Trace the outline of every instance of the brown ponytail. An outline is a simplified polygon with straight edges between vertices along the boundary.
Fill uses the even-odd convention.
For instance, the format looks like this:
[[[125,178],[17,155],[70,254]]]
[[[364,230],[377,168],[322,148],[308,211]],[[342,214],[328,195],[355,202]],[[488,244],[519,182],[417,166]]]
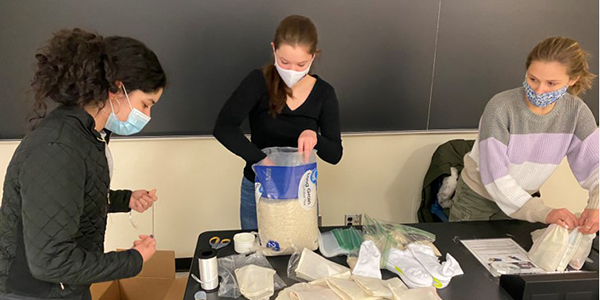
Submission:
[[[295,47],[299,45],[306,48],[312,56],[318,52],[317,48],[318,36],[316,28],[313,22],[307,17],[296,15],[291,15],[282,20],[277,28],[273,42],[275,49],[278,49],[280,45],[285,44]],[[269,113],[274,117],[281,113],[287,101],[287,96],[292,97],[292,90],[283,81],[273,64],[269,64],[263,68],[263,72],[269,93]]]
[[[586,91],[592,86],[593,78],[597,76],[590,72],[588,63],[589,53],[582,50],[578,42],[570,38],[564,37],[551,37],[544,40],[534,47],[528,56],[526,64],[527,70],[533,61],[559,62],[567,67],[567,73],[570,79],[574,79],[578,78],[577,82],[572,86],[567,89],[570,94],[577,95]]]

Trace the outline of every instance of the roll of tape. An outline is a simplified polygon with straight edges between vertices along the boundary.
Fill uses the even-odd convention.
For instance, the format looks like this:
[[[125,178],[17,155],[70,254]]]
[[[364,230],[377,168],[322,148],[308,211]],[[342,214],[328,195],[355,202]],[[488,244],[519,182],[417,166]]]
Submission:
[[[199,268],[200,281],[202,289],[206,291],[212,291],[217,289],[219,285],[218,274],[217,251],[213,249],[201,251],[201,252],[198,258]]]

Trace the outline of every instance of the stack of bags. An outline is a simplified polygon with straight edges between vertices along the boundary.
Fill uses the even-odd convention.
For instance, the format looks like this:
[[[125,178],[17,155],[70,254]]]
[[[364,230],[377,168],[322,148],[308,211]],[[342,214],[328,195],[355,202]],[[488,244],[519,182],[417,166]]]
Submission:
[[[308,283],[299,283],[280,291],[277,300],[301,300],[305,299],[316,300],[334,299],[349,300],[376,300],[380,299],[403,300],[440,300],[431,280],[428,287],[409,288],[397,277],[383,281],[379,267],[381,256],[380,252],[372,241],[364,241],[361,246],[359,257],[353,270],[328,260],[308,249],[304,249],[297,264],[292,264],[294,275],[298,278],[308,281]],[[403,267],[405,260],[401,259]]]

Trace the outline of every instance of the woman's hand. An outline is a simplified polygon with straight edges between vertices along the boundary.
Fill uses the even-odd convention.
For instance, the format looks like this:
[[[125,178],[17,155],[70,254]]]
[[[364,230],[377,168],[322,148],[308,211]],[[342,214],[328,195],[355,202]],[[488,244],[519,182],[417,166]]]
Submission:
[[[158,200],[155,188],[149,192],[146,190],[137,190],[132,193],[129,206],[131,209],[141,213],[145,211],[152,206],[154,202]]]
[[[579,225],[579,221],[575,215],[565,208],[558,209],[554,209],[550,211],[545,220],[547,224],[557,224],[568,229],[574,229]]]
[[[298,152],[300,153],[304,153],[304,157],[305,161],[309,161],[308,160],[312,151],[316,145],[317,143],[317,135],[315,131],[308,129],[303,131],[300,135],[298,139]]]
[[[592,234],[596,233],[599,229],[599,209],[585,209],[581,215],[579,219],[579,227],[580,225],[579,231],[584,234]]]
[[[260,163],[261,165],[266,166],[274,166],[275,164],[267,157],[263,159]]]
[[[140,240],[138,240],[134,241],[134,245],[133,249],[137,250],[141,255],[144,263],[148,261],[155,253],[156,249],[156,243],[155,239],[151,236],[143,235],[139,235]]]

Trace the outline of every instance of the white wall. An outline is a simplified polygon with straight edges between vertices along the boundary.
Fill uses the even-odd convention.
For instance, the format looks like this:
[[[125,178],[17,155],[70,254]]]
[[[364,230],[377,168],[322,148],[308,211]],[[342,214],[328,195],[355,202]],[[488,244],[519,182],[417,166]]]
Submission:
[[[198,236],[202,231],[239,228],[239,191],[242,174],[243,162],[220,145],[213,137],[190,138],[113,140],[110,145],[115,161],[115,172],[112,188],[156,188],[159,199],[155,207],[154,226],[159,249],[175,249],[177,257],[192,257]],[[423,177],[429,165],[432,153],[443,142],[457,138],[474,139],[477,135],[472,132],[444,133],[417,133],[343,135],[344,155],[341,162],[335,166],[319,162],[319,196],[324,225],[342,225],[345,213],[365,213],[380,219],[406,223],[416,222],[416,211],[419,204]],[[559,168],[542,189],[542,195],[548,205],[556,207],[566,207],[574,211],[581,211],[585,205],[588,193],[579,187],[564,160]],[[132,218],[137,230],[133,227],[127,214],[113,214],[109,219],[106,242],[106,249],[129,248],[138,234],[149,234],[152,230],[152,211],[143,214],[133,213]],[[0,142],[0,178],[4,178],[6,168],[18,142]]]

